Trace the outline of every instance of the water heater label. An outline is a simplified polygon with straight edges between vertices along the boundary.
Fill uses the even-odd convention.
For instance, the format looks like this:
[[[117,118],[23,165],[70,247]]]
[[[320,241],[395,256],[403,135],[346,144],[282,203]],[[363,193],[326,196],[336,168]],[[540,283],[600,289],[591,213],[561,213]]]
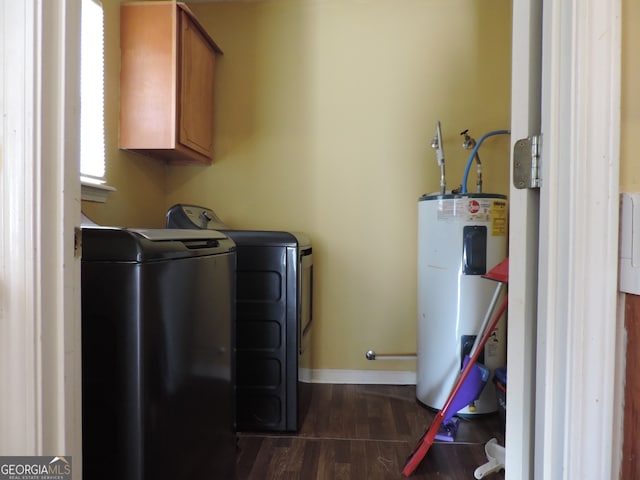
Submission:
[[[503,200],[495,200],[492,202],[491,215],[491,235],[496,236],[505,236],[507,229],[507,202]]]
[[[474,198],[458,198],[454,199],[444,199],[438,200],[438,209],[437,216],[438,220],[469,222],[487,222],[491,221],[492,207],[492,199]]]
[[[437,216],[438,221],[481,222],[485,222],[490,223],[490,231],[492,236],[506,236],[507,232],[507,200],[487,198],[456,198],[454,199],[438,199]]]

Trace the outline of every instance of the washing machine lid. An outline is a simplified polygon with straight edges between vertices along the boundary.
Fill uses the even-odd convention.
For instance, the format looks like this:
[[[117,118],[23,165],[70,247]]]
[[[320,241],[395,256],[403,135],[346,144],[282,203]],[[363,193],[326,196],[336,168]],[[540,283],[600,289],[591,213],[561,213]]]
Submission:
[[[284,247],[306,249],[311,248],[311,243],[308,236],[301,233],[295,232],[256,230],[223,230],[223,232],[231,238],[235,242],[238,247],[250,246],[267,247]]]
[[[89,226],[82,226],[82,261],[133,262],[137,263],[222,254],[235,250],[235,243],[223,233],[213,230],[150,229],[128,229],[112,227]]]
[[[209,239],[218,240],[228,238],[225,234],[216,230],[204,230],[182,229],[142,229],[134,228],[127,230],[134,232],[151,241],[177,241],[186,240]]]

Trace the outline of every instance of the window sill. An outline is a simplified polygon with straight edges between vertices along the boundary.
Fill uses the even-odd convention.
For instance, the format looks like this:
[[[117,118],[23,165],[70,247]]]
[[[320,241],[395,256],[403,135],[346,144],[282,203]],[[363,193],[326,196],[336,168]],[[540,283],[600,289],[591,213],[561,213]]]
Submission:
[[[109,194],[117,190],[115,188],[107,185],[100,184],[96,184],[85,182],[81,182],[81,198],[83,201],[87,201],[99,203],[105,203]]]

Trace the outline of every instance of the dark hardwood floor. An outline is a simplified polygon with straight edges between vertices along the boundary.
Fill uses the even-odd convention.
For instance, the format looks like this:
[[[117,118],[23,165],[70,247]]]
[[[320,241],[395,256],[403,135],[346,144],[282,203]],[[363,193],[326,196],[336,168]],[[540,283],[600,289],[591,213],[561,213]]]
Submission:
[[[311,405],[298,434],[239,433],[239,447],[236,478],[240,480],[296,479],[303,480],[364,480],[405,478],[400,474],[408,456],[436,414],[417,403],[415,396],[415,386],[313,384]],[[484,443],[495,437],[504,446],[504,438],[497,413],[461,421],[455,442],[434,443],[411,479],[470,480],[474,478],[474,470],[486,462]],[[484,477],[491,480],[504,480],[504,471]]]

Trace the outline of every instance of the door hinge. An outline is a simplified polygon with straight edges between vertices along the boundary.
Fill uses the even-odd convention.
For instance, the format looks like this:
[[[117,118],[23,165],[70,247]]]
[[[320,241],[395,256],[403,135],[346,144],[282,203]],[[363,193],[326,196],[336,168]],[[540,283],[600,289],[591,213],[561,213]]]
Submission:
[[[540,174],[541,134],[537,134],[517,141],[514,146],[513,164],[513,179],[514,187],[518,189],[539,188],[541,183]]]
[[[74,232],[74,254],[75,258],[81,258],[82,254],[82,232],[81,228],[75,227]]]

